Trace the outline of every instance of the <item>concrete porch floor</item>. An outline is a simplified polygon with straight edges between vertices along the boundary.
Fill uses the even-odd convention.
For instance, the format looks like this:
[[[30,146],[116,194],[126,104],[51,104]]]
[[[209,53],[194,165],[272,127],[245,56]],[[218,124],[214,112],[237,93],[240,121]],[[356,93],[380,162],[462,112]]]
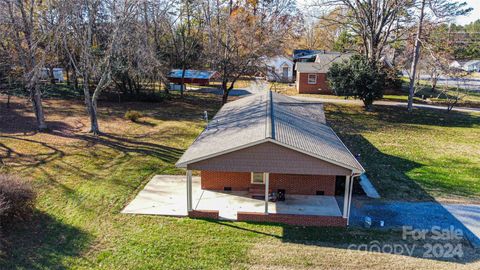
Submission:
[[[155,215],[178,216],[187,216],[186,189],[186,177],[174,175],[155,175],[145,187],[122,211],[122,213]],[[218,192],[200,189],[200,177],[193,177],[193,206],[194,210],[218,210],[221,219],[236,220],[238,211],[264,213],[264,200],[250,198],[247,192]],[[269,202],[269,213],[329,216],[341,216],[341,212],[334,196],[329,196],[291,195],[287,194],[285,202]]]

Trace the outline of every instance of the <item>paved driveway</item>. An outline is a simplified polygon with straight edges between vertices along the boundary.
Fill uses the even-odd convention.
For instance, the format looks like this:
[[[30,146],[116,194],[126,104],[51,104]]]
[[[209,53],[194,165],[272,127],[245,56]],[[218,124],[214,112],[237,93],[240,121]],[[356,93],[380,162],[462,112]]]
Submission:
[[[373,227],[378,227],[381,220],[384,220],[386,228],[402,228],[402,226],[410,226],[417,229],[431,229],[434,225],[447,229],[451,226],[461,229],[473,245],[480,249],[480,205],[442,204],[435,202],[412,202],[386,201],[358,198],[354,198],[351,211],[350,224],[356,226],[364,226],[365,215],[371,217],[373,222]]]

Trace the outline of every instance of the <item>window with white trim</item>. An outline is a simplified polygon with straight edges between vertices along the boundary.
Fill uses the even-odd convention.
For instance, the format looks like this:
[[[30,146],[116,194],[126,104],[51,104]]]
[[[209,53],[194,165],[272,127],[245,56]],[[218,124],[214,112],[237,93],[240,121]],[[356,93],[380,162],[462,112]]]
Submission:
[[[317,82],[317,74],[308,74],[308,84],[316,84]]]
[[[263,184],[265,183],[264,174],[263,172],[252,172],[251,175],[251,183],[254,184]]]

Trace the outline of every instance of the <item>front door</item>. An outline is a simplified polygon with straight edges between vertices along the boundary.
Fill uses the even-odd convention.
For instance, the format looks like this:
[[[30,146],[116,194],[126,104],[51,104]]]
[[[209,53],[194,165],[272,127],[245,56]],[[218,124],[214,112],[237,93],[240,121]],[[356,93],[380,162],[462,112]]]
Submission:
[[[284,66],[282,70],[282,74],[284,80],[285,78],[285,80],[288,79],[289,75],[288,77],[289,73],[289,68],[288,66]]]

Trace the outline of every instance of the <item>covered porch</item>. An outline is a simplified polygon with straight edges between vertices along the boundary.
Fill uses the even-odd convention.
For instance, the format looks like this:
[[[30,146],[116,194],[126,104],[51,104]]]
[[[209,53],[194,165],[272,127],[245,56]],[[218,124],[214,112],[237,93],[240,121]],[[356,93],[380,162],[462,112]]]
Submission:
[[[251,197],[248,191],[230,191],[226,192],[220,191],[202,190],[200,184],[200,177],[192,176],[185,187],[185,176],[165,175],[156,175],[135,198],[132,202],[125,207],[122,213],[154,215],[179,216],[188,216],[188,210],[191,206],[190,212],[205,213],[214,213],[218,212],[218,218],[226,220],[240,220],[238,213],[259,214],[265,214],[265,210],[270,214],[305,216],[314,216],[343,217],[342,212],[334,196],[296,195],[288,195],[285,201],[275,202],[269,202],[262,199],[255,199]]]

